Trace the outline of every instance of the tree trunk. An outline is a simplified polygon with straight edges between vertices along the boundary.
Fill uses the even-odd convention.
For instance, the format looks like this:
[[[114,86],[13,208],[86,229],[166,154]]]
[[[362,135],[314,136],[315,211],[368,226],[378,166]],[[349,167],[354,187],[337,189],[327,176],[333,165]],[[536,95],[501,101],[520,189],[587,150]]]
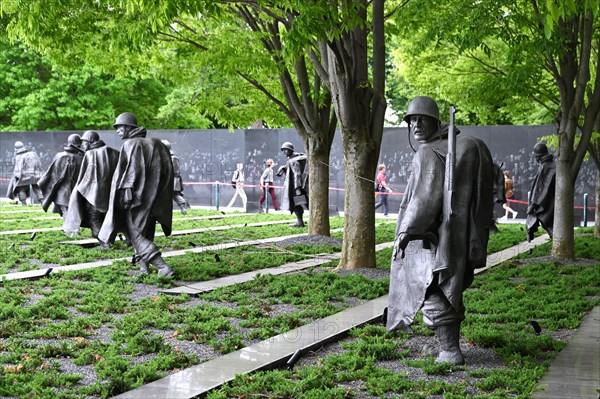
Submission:
[[[375,231],[374,227],[375,217],[374,207],[375,203],[373,179],[375,175],[376,161],[373,160],[375,156],[375,149],[372,142],[370,143],[360,137],[368,136],[363,132],[343,132],[344,157],[345,169],[345,186],[346,190],[344,215],[345,219],[343,243],[342,252],[338,269],[353,269],[365,267],[375,267]]]
[[[554,214],[552,256],[564,259],[570,259],[574,258],[574,232],[573,228],[574,224],[574,180],[571,173],[572,166],[566,157],[559,156],[556,165],[555,210]]]
[[[325,135],[309,135],[308,140],[307,152],[309,172],[309,187],[310,195],[309,210],[310,214],[308,228],[308,233],[317,235],[330,236],[329,205],[329,161],[331,146],[329,143],[321,143]]]
[[[596,177],[595,198],[595,221],[594,236],[599,237],[600,237],[600,169],[597,169]]]

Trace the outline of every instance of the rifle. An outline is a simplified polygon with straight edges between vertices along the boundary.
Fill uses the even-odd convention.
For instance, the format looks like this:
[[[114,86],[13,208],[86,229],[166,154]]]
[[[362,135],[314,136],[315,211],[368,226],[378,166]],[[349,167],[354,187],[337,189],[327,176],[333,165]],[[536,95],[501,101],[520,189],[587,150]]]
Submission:
[[[448,197],[445,202],[446,211],[444,215],[448,218],[454,215],[453,199],[455,190],[455,175],[456,153],[456,133],[454,116],[456,112],[455,108],[451,105],[450,110],[450,119],[448,131],[448,152],[446,156],[445,190]]]
[[[444,190],[443,197],[443,230],[440,239],[440,246],[445,246],[448,248],[439,248],[444,252],[439,254],[439,259],[434,263],[433,272],[448,272],[452,261],[449,254],[452,249],[449,246],[449,237],[452,233],[452,220],[455,215],[454,198],[456,189],[455,184],[456,145],[456,133],[454,116],[456,112],[455,107],[450,106],[450,118],[448,130],[448,150],[446,155],[445,168]]]

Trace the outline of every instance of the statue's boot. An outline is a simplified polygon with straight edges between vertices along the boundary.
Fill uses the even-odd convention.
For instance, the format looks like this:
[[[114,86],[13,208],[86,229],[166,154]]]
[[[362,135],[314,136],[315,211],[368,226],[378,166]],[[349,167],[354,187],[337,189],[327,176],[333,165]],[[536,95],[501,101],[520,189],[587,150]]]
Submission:
[[[168,277],[172,277],[174,273],[173,269],[167,264],[164,261],[160,255],[155,256],[150,262],[151,263],[158,269],[158,275],[161,276]]]
[[[305,226],[304,222],[300,219],[299,218],[296,222],[289,225],[291,227],[303,227]]]
[[[288,225],[291,227],[304,227],[305,225],[303,221],[302,214],[300,214],[297,212],[295,212],[296,216],[297,219],[295,223]]]
[[[150,272],[147,261],[137,258],[136,260],[140,267],[140,271],[141,273],[146,275],[150,274]]]
[[[460,330],[460,323],[455,323],[453,324],[445,325],[437,327],[434,331],[437,338],[440,344],[440,351],[435,360],[438,363],[445,362],[449,362],[454,365],[461,365],[465,363],[464,358],[459,346]]]
[[[27,198],[26,194],[22,191],[19,191],[18,195],[18,199],[19,199],[22,205],[23,206],[27,206]]]

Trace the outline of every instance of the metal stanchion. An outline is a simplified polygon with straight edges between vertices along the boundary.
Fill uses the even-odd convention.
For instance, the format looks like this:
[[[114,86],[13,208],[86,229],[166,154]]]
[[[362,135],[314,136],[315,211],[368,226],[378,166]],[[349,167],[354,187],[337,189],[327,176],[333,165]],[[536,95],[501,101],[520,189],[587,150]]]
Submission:
[[[270,183],[265,183],[265,194],[264,192],[265,198],[265,213],[268,213],[269,205],[270,186]]]
[[[220,199],[220,186],[219,181],[216,181],[215,184],[215,196],[216,206],[216,210],[219,211],[220,203],[219,205]]]
[[[583,227],[587,227],[587,215],[588,199],[588,195],[589,194],[585,193],[583,195]]]

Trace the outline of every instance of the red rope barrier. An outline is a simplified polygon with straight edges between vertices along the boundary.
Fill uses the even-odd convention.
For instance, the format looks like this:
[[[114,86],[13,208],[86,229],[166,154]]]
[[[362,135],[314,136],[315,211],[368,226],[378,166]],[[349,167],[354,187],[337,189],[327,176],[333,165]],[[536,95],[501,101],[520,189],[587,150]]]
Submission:
[[[232,184],[229,182],[225,182],[214,181],[210,182],[183,182],[183,185],[189,186],[200,185],[214,185],[229,186]],[[404,195],[404,192],[377,192],[378,195],[393,195],[391,196],[400,195]],[[512,199],[508,199],[507,202],[525,205],[529,203],[526,201]],[[256,188],[262,189],[263,187],[259,185],[249,184],[239,184],[243,187]],[[329,187],[329,190],[334,191],[345,191],[345,188]],[[592,206],[588,206],[587,209],[591,211],[595,211],[596,207]],[[574,209],[585,209],[585,207],[581,206],[574,206]],[[0,181],[10,181],[10,179],[6,178],[0,178]],[[283,188],[283,186],[278,186],[274,185],[273,188]]]

